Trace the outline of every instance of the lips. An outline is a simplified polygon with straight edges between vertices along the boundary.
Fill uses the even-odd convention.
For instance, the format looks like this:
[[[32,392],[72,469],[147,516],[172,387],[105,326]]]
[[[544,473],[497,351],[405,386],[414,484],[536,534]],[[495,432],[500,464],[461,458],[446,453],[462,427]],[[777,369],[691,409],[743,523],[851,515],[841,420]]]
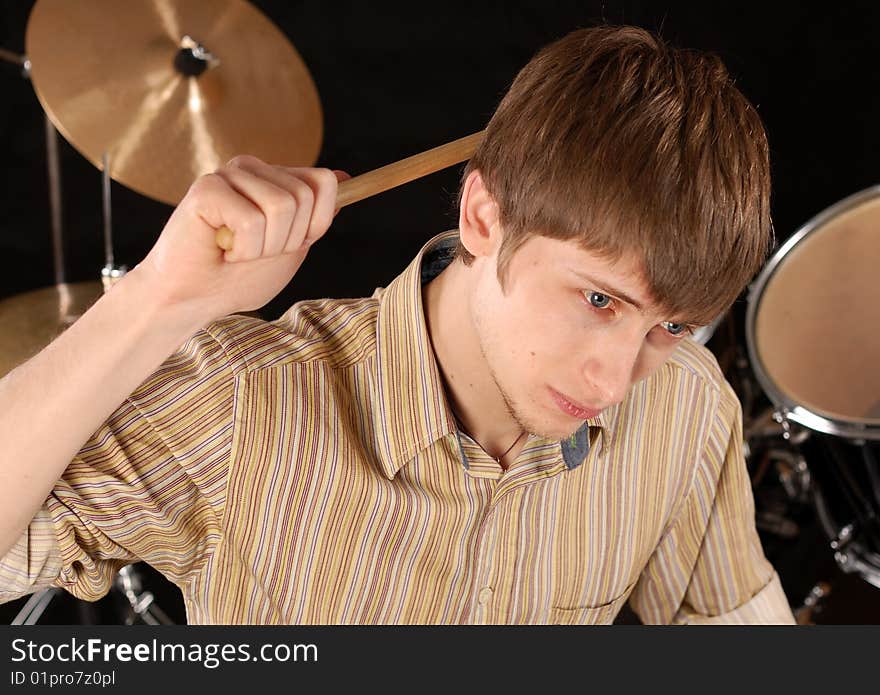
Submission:
[[[559,408],[567,414],[573,417],[584,420],[596,417],[602,410],[589,408],[569,399],[568,397],[550,388],[551,395]]]

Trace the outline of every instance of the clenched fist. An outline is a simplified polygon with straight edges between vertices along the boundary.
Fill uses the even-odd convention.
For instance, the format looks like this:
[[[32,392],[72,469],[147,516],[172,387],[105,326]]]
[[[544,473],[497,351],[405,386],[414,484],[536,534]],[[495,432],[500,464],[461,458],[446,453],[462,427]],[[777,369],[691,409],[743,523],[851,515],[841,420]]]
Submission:
[[[319,168],[292,168],[270,165],[252,156],[238,156],[215,172],[198,178],[173,213],[152,250],[133,272],[141,274],[163,304],[186,308],[205,323],[231,313],[252,310],[264,305],[286,286],[301,265],[311,245],[325,234],[334,217],[338,181],[348,178],[347,174]],[[215,244],[215,231],[224,225],[234,231],[234,245],[225,252]]]

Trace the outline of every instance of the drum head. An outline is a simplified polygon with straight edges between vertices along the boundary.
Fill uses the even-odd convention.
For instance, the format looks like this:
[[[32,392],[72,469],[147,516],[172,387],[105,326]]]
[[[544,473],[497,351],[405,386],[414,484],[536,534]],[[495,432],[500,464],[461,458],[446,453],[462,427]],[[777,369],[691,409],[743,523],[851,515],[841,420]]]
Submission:
[[[793,420],[818,431],[849,437],[880,439],[880,185],[847,198],[814,218],[798,231],[774,254],[754,285],[748,301],[747,340],[753,367],[769,398]]]

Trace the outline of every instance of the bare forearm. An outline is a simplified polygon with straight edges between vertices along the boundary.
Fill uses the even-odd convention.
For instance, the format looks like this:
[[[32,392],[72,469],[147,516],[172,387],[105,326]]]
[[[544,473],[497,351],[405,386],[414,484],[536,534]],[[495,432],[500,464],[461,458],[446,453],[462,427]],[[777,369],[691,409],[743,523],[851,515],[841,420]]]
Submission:
[[[0,380],[0,557],[8,550],[25,528],[71,460],[90,436],[128,395],[136,389],[172,352],[205,323],[181,307],[164,306],[151,292],[136,269],[101,299],[69,329],[43,351]]]

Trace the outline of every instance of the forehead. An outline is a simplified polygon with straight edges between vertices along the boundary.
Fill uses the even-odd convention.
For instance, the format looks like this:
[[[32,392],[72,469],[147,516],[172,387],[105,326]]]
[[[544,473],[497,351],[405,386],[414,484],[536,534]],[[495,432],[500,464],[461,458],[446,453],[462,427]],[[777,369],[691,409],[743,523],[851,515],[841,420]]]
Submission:
[[[524,243],[519,252],[527,263],[540,272],[555,276],[564,282],[579,281],[591,289],[604,290],[636,305],[645,312],[660,311],[646,280],[643,258],[633,252],[624,252],[618,257],[587,249],[575,240],[559,240],[535,235]]]

